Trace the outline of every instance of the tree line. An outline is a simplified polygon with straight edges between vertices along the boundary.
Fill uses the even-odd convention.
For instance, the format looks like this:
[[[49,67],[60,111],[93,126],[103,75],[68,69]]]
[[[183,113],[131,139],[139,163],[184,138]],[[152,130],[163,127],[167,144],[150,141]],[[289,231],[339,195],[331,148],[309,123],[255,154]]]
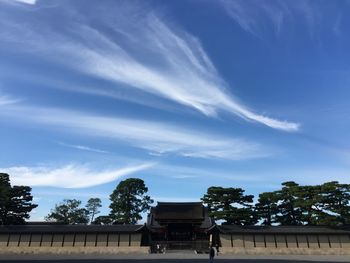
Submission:
[[[282,183],[281,189],[271,192],[266,192],[259,194],[257,202],[254,203],[254,195],[245,195],[243,188],[234,188],[212,187],[208,188],[207,192],[201,200],[206,204],[209,210],[210,216],[217,220],[221,220],[225,224],[250,225],[258,224],[265,225],[323,225],[334,226],[350,224],[350,184],[341,184],[336,181],[329,182],[319,185],[300,185],[292,181]]]
[[[240,188],[213,186],[208,188],[201,200],[208,209],[209,215],[216,221],[225,224],[248,225],[319,225],[336,226],[350,224],[350,184],[341,184],[335,181],[329,182],[319,185],[300,185],[291,181],[282,183],[281,189],[271,192],[262,192],[254,203],[254,196],[245,194],[245,190]],[[120,182],[110,196],[109,215],[96,216],[100,213],[101,199],[91,197],[83,208],[81,200],[71,199],[65,199],[54,207],[46,217],[46,221],[68,224],[135,224],[142,219],[142,213],[148,212],[153,201],[147,193],[148,189],[143,180],[136,178],[130,178]],[[31,188],[27,186],[10,186],[9,175],[0,173],[0,224],[23,224],[29,217],[30,211],[38,206],[32,202]]]

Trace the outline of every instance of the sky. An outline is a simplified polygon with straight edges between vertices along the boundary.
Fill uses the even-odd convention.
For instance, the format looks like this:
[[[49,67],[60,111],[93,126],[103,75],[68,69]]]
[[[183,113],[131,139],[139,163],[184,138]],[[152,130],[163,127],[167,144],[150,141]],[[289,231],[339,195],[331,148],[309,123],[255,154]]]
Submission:
[[[0,172],[9,173],[12,185],[30,185],[37,207],[31,214],[31,220],[43,220],[56,203],[68,198],[77,198],[85,204],[90,197],[101,197],[103,205],[100,215],[109,213],[109,196],[120,181],[132,177],[143,178],[154,201],[199,201],[209,186],[240,187],[257,197],[260,192],[277,190],[283,181],[294,181],[301,184],[318,184],[334,180],[350,184],[350,49],[350,1],[296,0],[202,0],[163,1],[63,0],[0,0],[0,156]]]

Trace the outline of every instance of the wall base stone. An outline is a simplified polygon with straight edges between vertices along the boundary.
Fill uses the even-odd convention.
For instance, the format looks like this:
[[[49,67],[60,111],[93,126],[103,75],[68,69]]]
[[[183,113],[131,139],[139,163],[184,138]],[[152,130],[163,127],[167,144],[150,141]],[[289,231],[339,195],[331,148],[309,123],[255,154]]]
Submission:
[[[19,254],[30,254],[34,255],[39,254],[50,254],[63,255],[86,254],[103,254],[107,255],[120,254],[149,254],[149,247],[2,247],[0,250],[0,255]]]
[[[281,249],[275,248],[240,248],[220,247],[220,254],[249,255],[350,255],[350,250],[345,248],[318,249],[306,248],[279,248]]]

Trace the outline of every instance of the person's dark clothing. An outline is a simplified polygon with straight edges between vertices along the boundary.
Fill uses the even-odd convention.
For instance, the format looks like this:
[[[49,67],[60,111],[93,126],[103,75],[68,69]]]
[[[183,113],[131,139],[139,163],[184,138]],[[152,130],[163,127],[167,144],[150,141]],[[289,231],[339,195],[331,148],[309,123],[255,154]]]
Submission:
[[[209,252],[210,262],[214,262],[213,261],[215,255],[215,251],[213,247],[211,247]]]

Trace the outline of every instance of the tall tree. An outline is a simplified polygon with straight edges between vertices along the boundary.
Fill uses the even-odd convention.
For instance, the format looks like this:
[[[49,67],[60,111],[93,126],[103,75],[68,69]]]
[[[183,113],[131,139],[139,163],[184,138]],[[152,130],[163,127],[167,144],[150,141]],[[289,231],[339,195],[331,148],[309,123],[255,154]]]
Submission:
[[[120,182],[116,188],[110,196],[111,203],[110,206],[111,210],[110,217],[115,224],[136,224],[138,220],[142,219],[141,213],[146,211],[150,208],[150,204],[154,201],[147,195],[148,189],[142,179],[134,178],[130,178]]]
[[[33,197],[31,194],[31,188],[28,186],[15,186],[11,187],[9,175],[4,173],[0,173],[0,224],[6,225],[11,224],[24,224],[26,219],[30,219],[30,212],[38,206],[32,203]]]
[[[7,220],[8,207],[10,199],[10,195],[11,187],[10,183],[9,176],[8,174],[0,173],[0,223],[1,225],[6,224]]]
[[[252,206],[254,195],[244,195],[244,190],[240,188],[232,188],[214,187],[214,186],[207,189],[207,193],[203,196],[202,200],[204,204],[206,204],[209,210],[209,215],[215,219],[213,220],[225,220],[225,224],[250,225],[255,224],[257,221],[255,213]]]
[[[101,199],[99,198],[90,198],[87,203],[85,209],[86,207],[86,211],[87,210],[90,217],[90,223],[92,223],[96,214],[100,213],[99,208],[102,207],[101,203]]]
[[[282,225],[299,225],[303,224],[302,211],[300,207],[298,207],[298,203],[297,201],[298,197],[299,185],[293,181],[290,181],[282,183],[282,189],[277,192],[279,203],[278,207],[279,211],[279,215],[276,216],[276,221]]]
[[[315,225],[319,224],[321,217],[325,214],[322,210],[321,203],[322,202],[321,195],[321,185],[307,185],[305,186],[297,186],[295,205],[300,208],[301,213],[300,220],[302,224],[311,225]]]
[[[81,208],[80,205],[81,205],[81,201],[80,200],[72,199],[64,199],[60,204],[56,204],[54,209],[51,210],[50,214],[45,218],[47,221],[51,221],[58,222],[65,224],[85,224],[89,222],[89,216],[88,212],[85,208]]]
[[[341,224],[343,225],[350,224],[350,184],[341,184],[337,181],[333,181],[324,184],[321,186],[322,192],[322,208],[325,213],[323,215],[320,220],[329,225],[336,225]]]
[[[274,223],[275,223],[277,214],[278,214],[278,197],[276,192],[264,192],[259,195],[259,197],[258,201],[255,206],[255,209],[257,216],[258,219],[263,221],[262,224],[265,225],[270,225]]]

